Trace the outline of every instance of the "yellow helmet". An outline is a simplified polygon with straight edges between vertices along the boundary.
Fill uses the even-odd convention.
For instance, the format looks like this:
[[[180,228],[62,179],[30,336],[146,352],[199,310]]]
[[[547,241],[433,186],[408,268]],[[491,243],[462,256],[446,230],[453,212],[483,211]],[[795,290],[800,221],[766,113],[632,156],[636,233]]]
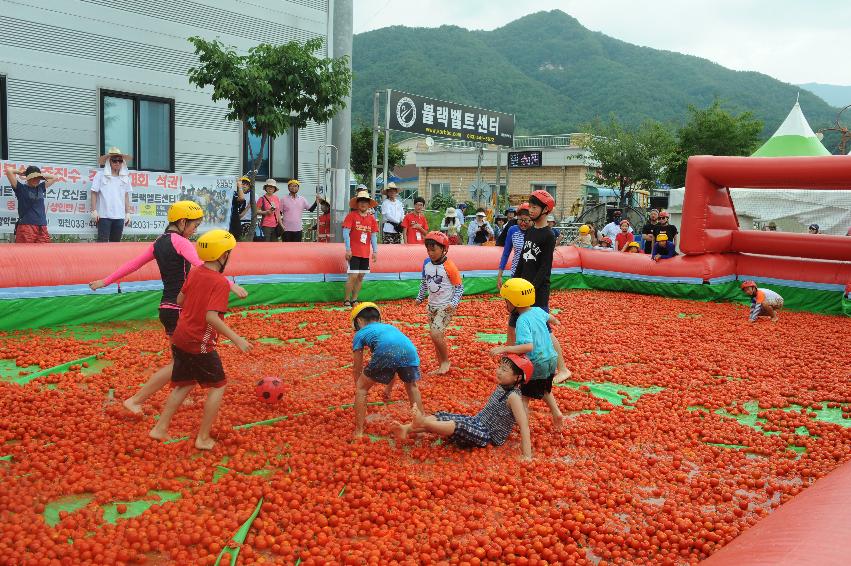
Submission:
[[[181,219],[194,220],[203,218],[204,214],[200,206],[194,202],[189,200],[185,200],[181,201],[178,201],[171,205],[168,210],[167,217],[169,223],[174,223]]]
[[[500,290],[500,295],[516,307],[528,307],[533,305],[535,301],[535,289],[532,283],[522,278],[511,278],[505,282]]]
[[[200,259],[205,262],[218,260],[224,253],[233,249],[236,247],[236,240],[230,232],[220,229],[214,229],[203,234],[196,242],[196,248]]]
[[[362,311],[368,308],[373,308],[377,310],[380,316],[380,309],[376,303],[370,302],[361,302],[350,311],[350,319],[354,326],[357,317]],[[357,330],[356,325],[355,328]]]
[[[579,233],[582,234],[586,234],[590,233],[590,228],[588,225],[584,225],[584,224],[579,227]]]
[[[665,233],[659,233],[656,237],[656,241],[658,242],[667,241],[669,240],[668,235]]]

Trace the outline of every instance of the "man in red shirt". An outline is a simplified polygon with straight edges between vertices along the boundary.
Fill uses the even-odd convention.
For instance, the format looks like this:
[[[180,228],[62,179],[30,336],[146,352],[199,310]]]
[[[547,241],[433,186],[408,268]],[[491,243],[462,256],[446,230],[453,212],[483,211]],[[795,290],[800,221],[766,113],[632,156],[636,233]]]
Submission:
[[[348,264],[348,276],[345,286],[345,295],[344,306],[350,307],[357,304],[357,300],[365,274],[370,272],[370,247],[372,251],[371,258],[374,264],[377,260],[377,234],[379,229],[375,216],[368,213],[368,209],[377,207],[377,202],[371,198],[368,190],[360,190],[350,201],[350,208],[354,210],[347,215],[343,222],[343,236]]]
[[[222,402],[226,380],[221,360],[216,350],[217,338],[220,333],[230,340],[245,353],[252,346],[226,325],[222,316],[228,308],[229,283],[222,273],[236,244],[235,237],[225,230],[215,229],[206,233],[199,238],[196,244],[198,255],[205,264],[190,271],[176,302],[183,308],[172,338],[173,369],[171,378],[173,387],[157,423],[149,433],[150,437],[159,440],[167,440],[170,421],[177,410],[196,384],[209,389],[204,406],[202,419],[195,442],[196,449],[211,450],[215,444],[210,432]]]
[[[401,225],[405,229],[406,239],[406,243],[413,244],[422,245],[425,237],[429,230],[427,220],[423,213],[425,202],[424,198],[417,196],[414,200],[414,211],[407,214],[403,219]]]

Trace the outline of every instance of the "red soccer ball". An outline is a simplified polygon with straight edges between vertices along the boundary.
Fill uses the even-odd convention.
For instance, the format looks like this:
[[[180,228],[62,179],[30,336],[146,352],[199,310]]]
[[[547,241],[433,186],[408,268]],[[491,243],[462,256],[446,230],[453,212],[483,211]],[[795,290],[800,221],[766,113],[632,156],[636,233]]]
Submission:
[[[282,400],[284,392],[284,383],[280,378],[276,377],[267,376],[258,381],[255,389],[257,397],[261,402],[269,404],[276,404]]]

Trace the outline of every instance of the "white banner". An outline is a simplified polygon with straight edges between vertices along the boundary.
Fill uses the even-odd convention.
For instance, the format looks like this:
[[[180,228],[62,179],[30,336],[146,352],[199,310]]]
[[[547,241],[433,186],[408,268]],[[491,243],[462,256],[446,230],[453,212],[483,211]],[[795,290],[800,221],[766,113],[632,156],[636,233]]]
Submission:
[[[204,211],[203,231],[218,228],[229,229],[232,198],[235,189],[236,177],[224,177],[136,171],[130,170],[130,174],[133,191],[131,195],[131,224],[124,229],[124,235],[146,235],[163,233],[167,225],[167,211],[170,205],[179,200],[191,200],[199,204]],[[97,167],[24,163],[0,160],[0,234],[11,234],[18,218],[16,198],[5,173],[7,165],[21,166],[38,165],[43,173],[51,174],[60,178],[47,191],[45,203],[49,234],[72,234],[90,237],[96,236],[97,230],[91,218],[91,182],[98,171]]]

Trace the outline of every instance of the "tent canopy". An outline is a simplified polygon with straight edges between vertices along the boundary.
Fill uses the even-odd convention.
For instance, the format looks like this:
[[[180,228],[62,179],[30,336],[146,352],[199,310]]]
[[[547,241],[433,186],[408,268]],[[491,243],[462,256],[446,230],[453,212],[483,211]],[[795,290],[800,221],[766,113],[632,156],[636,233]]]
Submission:
[[[797,100],[791,111],[775,133],[758,149],[751,155],[754,157],[818,156],[831,154],[818,139],[804,116],[798,101]]]

